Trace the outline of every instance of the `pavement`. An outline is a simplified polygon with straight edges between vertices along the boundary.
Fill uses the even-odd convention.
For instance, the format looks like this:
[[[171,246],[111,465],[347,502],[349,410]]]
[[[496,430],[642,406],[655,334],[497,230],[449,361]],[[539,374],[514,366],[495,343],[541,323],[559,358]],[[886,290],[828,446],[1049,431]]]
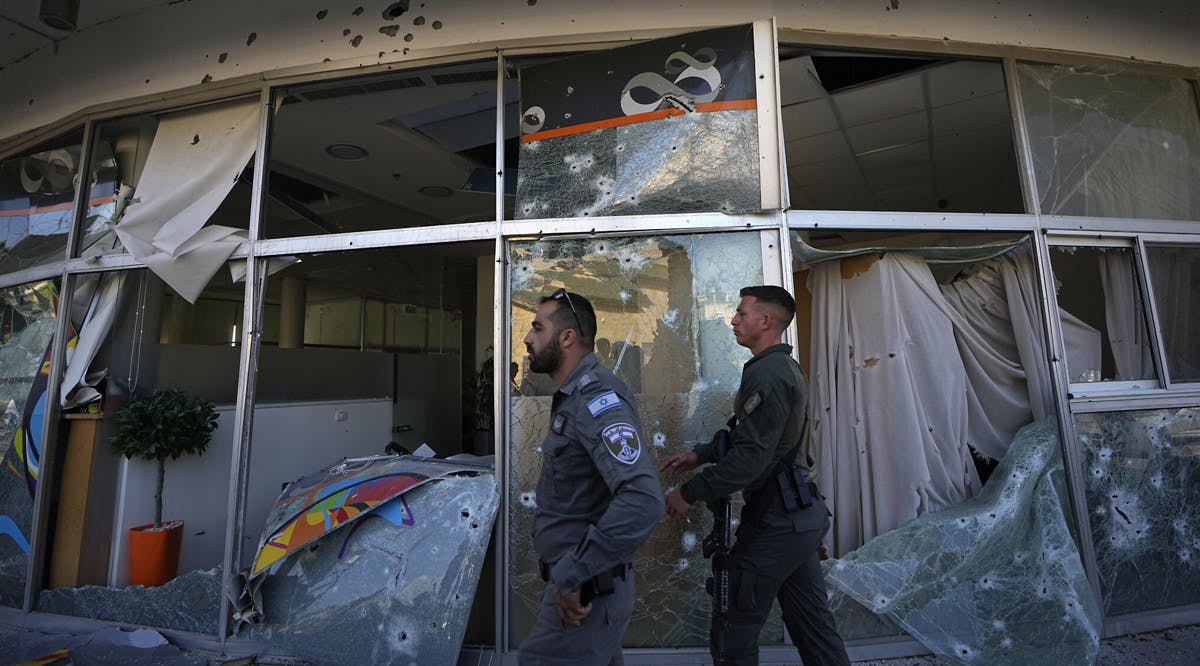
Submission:
[[[26,628],[0,623],[0,666],[16,665],[28,662],[50,666],[239,666],[258,663],[300,665],[300,660],[223,652],[215,647],[181,646],[155,630],[141,628],[133,629],[108,626],[98,629],[82,630],[77,626],[71,631],[60,631],[53,627]],[[1200,662],[1200,625],[1190,625],[1163,630],[1110,638],[1102,641],[1096,666],[1191,666]],[[929,655],[923,656],[854,662],[865,666],[926,666],[945,663]]]

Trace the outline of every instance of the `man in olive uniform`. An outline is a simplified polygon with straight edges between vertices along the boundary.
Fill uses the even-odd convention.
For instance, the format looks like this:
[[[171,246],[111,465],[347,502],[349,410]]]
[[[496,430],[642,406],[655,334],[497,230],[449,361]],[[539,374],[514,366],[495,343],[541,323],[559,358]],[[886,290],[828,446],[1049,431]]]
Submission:
[[[622,664],[621,640],[635,603],[631,563],[635,550],[646,540],[663,514],[663,496],[651,455],[645,445],[639,414],[625,385],[600,363],[593,351],[596,328],[595,312],[586,298],[560,289],[542,300],[524,342],[531,358],[531,371],[549,374],[559,387],[553,394],[549,430],[541,448],[542,468],[536,491],[537,507],[533,522],[533,543],[545,585],[534,627],[520,644],[520,664]]]
[[[669,457],[660,468],[673,474],[692,470],[701,464],[713,462],[666,496],[667,513],[678,520],[694,502],[714,502],[741,489],[746,500],[730,557],[730,603],[725,623],[714,616],[710,646],[715,664],[758,664],[758,638],[774,599],[778,597],[787,629],[805,665],[850,664],[829,608],[817,549],[829,525],[829,515],[814,484],[800,448],[806,431],[807,379],[791,356],[791,346],[782,343],[782,334],[795,315],[794,299],[785,289],[775,286],[758,286],[741,289],[741,300],[731,323],[737,342],[754,354],[745,364],[734,406],[736,419],[730,434],[728,451],[718,460],[712,443]]]

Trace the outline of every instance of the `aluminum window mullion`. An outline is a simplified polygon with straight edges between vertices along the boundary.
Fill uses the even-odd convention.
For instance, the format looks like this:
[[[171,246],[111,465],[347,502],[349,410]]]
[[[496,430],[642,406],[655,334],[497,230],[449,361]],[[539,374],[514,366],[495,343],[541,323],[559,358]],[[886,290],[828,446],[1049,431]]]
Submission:
[[[89,120],[84,123],[84,127],[80,159],[77,174],[79,184],[76,189],[70,226],[68,231],[66,252],[64,258],[68,260],[76,256],[79,233],[88,208],[90,188],[90,179],[88,175],[90,171],[96,127],[95,121]]]
[[[50,346],[51,359],[45,391],[46,407],[41,428],[42,449],[40,454],[36,490],[33,504],[24,598],[22,608],[26,614],[32,611],[35,599],[40,589],[45,562],[50,508],[49,487],[54,484],[48,482],[58,472],[55,462],[58,452],[57,442],[61,402],[58,398],[65,362],[66,337],[70,327],[70,312],[74,280],[73,276],[64,271],[60,280],[56,331]]]
[[[1080,553],[1086,575],[1098,605],[1102,608],[1103,602],[1096,556],[1086,498],[1081,455],[1076,436],[1071,405],[1068,399],[1069,382],[1061,320],[1058,316],[1057,299],[1055,295],[1048,243],[1045,234],[1034,234],[1034,241],[1038,267],[1037,278],[1045,338],[1050,356],[1051,382],[1061,442],[1068,493],[1078,532]]]
[[[1038,219],[1030,214],[944,213],[918,212],[822,211],[790,210],[786,212],[789,228],[818,229],[870,230],[893,229],[916,232],[927,231],[1002,232],[1006,231],[1031,232],[1039,228]]]
[[[75,241],[88,198],[89,186],[88,172],[95,124],[90,121],[84,123],[82,144],[71,218],[62,262],[56,262],[60,279],[56,330],[51,345],[51,361],[45,390],[46,406],[41,427],[42,450],[40,454],[36,493],[33,504],[24,598],[22,608],[25,613],[32,611],[35,599],[41,588],[42,573],[45,565],[50,507],[50,501],[47,495],[55,484],[50,482],[57,475],[58,439],[61,411],[60,388],[65,370],[66,337],[70,329],[70,312],[74,281],[67,268],[67,259],[74,254]],[[20,274],[9,274],[9,279]]]
[[[255,256],[261,258],[281,255],[332,252],[430,244],[494,240],[497,236],[497,224],[491,221],[483,222],[401,229],[390,229],[332,235],[312,236],[257,240],[253,242]]]
[[[233,520],[227,520],[223,564],[223,590],[232,591],[237,580],[236,572],[241,562],[241,546],[245,520],[245,505],[248,486],[249,465],[258,356],[262,325],[262,306],[265,280],[256,261],[255,242],[260,232],[260,222],[264,212],[267,182],[268,146],[274,107],[272,89],[265,82],[260,89],[260,122],[257,136],[249,226],[250,241],[247,253],[237,394],[234,415],[234,432],[231,455],[227,515]],[[222,646],[228,638],[231,606],[229,593],[221,595],[218,636]]]
[[[1145,303],[1143,311],[1149,318],[1147,322],[1147,327],[1153,338],[1154,347],[1154,359],[1162,387],[1168,390],[1172,389],[1172,382],[1168,371],[1165,348],[1160,321],[1149,269],[1149,262],[1144,239],[1139,237],[1135,239],[1136,246],[1135,257],[1135,269],[1140,277],[1142,297]]]
[[[63,276],[68,268],[67,263],[63,261],[55,261],[55,262],[10,273],[0,275],[0,289],[19,285]]]
[[[510,588],[507,577],[509,553],[507,538],[509,532],[507,483],[508,463],[507,447],[510,423],[507,418],[510,410],[506,408],[511,402],[509,393],[511,382],[507,375],[508,364],[501,362],[511,348],[509,341],[507,294],[507,272],[503,234],[506,159],[505,150],[505,57],[503,52],[498,52],[496,60],[496,140],[495,161],[496,183],[494,238],[493,289],[493,387],[505,389],[493,391],[494,398],[498,393],[503,399],[494,401],[493,434],[496,482],[499,495],[498,519],[494,523],[493,542],[495,549],[494,609],[493,640],[495,648],[502,654],[508,650],[507,634],[508,630],[507,595]]]
[[[1037,214],[1041,213],[1040,194],[1037,187],[1036,170],[1034,166],[1028,126],[1023,105],[1016,59],[1012,57],[1006,57],[1001,60],[1006,84],[1012,122],[1014,145],[1020,165],[1022,192],[1027,213]]]

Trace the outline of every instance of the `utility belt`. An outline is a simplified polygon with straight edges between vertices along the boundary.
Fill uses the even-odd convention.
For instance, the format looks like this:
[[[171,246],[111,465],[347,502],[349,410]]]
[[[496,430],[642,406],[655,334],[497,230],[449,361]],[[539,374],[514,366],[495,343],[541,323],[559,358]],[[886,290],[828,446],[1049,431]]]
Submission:
[[[747,495],[737,532],[738,543],[745,543],[753,536],[760,521],[774,507],[786,514],[804,510],[812,507],[816,499],[821,497],[815,483],[807,481],[804,469],[787,462],[788,455],[776,465],[774,473],[760,488]]]
[[[612,595],[615,590],[615,579],[625,580],[628,571],[632,569],[632,565],[627,563],[621,563],[592,577],[583,583],[580,588],[580,601],[582,605],[588,605],[595,597]],[[539,560],[539,571],[541,579],[546,583],[550,578],[550,573],[554,563]]]
[[[788,465],[781,461],[774,473],[760,488],[748,494],[743,513],[751,509],[755,510],[755,515],[760,516],[773,507],[781,509],[783,513],[791,513],[811,507],[816,498],[820,497],[816,484],[807,480],[804,469],[793,465]]]

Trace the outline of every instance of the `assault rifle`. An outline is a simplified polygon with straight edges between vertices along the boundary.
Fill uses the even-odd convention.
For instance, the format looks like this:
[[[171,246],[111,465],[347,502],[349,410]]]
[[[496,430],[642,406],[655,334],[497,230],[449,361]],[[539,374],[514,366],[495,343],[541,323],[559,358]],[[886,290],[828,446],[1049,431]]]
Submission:
[[[702,543],[703,556],[712,560],[712,576],[706,580],[706,591],[713,597],[713,647],[716,654],[723,654],[724,635],[728,625],[728,614],[730,603],[730,553],[732,538],[732,499],[727,496],[709,504],[714,520],[713,529],[704,539]],[[729,430],[721,429],[713,437],[712,441],[717,461],[727,454],[729,443]]]

